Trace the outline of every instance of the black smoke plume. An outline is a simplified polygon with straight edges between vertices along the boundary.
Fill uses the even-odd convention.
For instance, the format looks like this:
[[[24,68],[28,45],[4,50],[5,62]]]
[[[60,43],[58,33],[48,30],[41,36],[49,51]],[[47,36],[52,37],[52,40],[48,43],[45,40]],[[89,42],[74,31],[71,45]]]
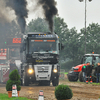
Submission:
[[[29,17],[28,16],[28,11],[26,7],[27,5],[27,1],[25,0],[7,0],[6,2],[6,6],[9,7],[14,10],[17,17],[17,21],[21,29],[21,32],[24,33],[25,31],[26,23],[25,18]]]
[[[44,13],[45,17],[49,24],[50,31],[53,32],[53,16],[57,14],[58,12],[57,7],[56,9],[56,4],[55,0],[39,0],[38,2],[41,6],[42,4],[43,10],[44,8]]]

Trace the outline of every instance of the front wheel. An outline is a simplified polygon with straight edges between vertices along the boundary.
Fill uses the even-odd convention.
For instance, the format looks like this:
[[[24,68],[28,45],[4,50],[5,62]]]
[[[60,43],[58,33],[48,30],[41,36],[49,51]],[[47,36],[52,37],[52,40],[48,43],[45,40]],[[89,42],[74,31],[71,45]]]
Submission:
[[[70,70],[67,75],[68,76],[68,80],[72,82],[74,82],[78,80],[78,75],[75,75],[75,72],[72,70]]]
[[[29,81],[28,80],[27,73],[25,72],[23,72],[22,83],[23,86],[29,86]]]
[[[53,86],[57,86],[59,83],[59,77],[55,77],[57,78],[52,81]]]

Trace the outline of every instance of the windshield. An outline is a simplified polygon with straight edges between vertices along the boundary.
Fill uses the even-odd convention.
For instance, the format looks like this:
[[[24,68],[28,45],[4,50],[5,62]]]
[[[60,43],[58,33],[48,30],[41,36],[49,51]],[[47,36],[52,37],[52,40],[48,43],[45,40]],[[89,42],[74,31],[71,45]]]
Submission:
[[[97,63],[100,63],[100,58],[99,56],[95,62],[95,66]]]
[[[85,56],[83,59],[83,63],[91,62],[90,63],[91,65],[93,61],[94,64],[99,57],[97,56],[98,57],[94,56]]]
[[[29,43],[29,53],[37,52],[42,53],[48,52],[51,53],[57,53],[57,49],[56,42],[55,40],[30,40]]]

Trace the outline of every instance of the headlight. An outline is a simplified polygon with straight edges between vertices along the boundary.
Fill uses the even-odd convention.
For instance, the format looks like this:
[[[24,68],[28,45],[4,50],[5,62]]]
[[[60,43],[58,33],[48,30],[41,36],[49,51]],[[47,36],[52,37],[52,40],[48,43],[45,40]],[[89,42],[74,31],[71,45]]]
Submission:
[[[52,71],[55,73],[57,73],[57,69],[56,68]]]
[[[28,72],[30,74],[34,73],[33,72],[33,69],[29,69]]]

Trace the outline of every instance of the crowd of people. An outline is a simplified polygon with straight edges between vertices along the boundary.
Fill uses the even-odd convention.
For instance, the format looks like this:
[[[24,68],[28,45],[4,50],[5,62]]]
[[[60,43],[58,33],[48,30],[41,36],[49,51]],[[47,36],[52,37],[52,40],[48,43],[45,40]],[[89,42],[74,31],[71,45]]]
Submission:
[[[91,64],[91,62],[87,62],[86,65],[85,65],[82,67],[83,77],[84,82],[88,83],[88,82],[92,83],[93,82],[92,79],[92,69],[96,70],[95,71],[96,75],[96,82],[98,83],[99,82],[100,74],[100,63],[97,63],[95,66],[95,69],[94,66],[94,65]]]

